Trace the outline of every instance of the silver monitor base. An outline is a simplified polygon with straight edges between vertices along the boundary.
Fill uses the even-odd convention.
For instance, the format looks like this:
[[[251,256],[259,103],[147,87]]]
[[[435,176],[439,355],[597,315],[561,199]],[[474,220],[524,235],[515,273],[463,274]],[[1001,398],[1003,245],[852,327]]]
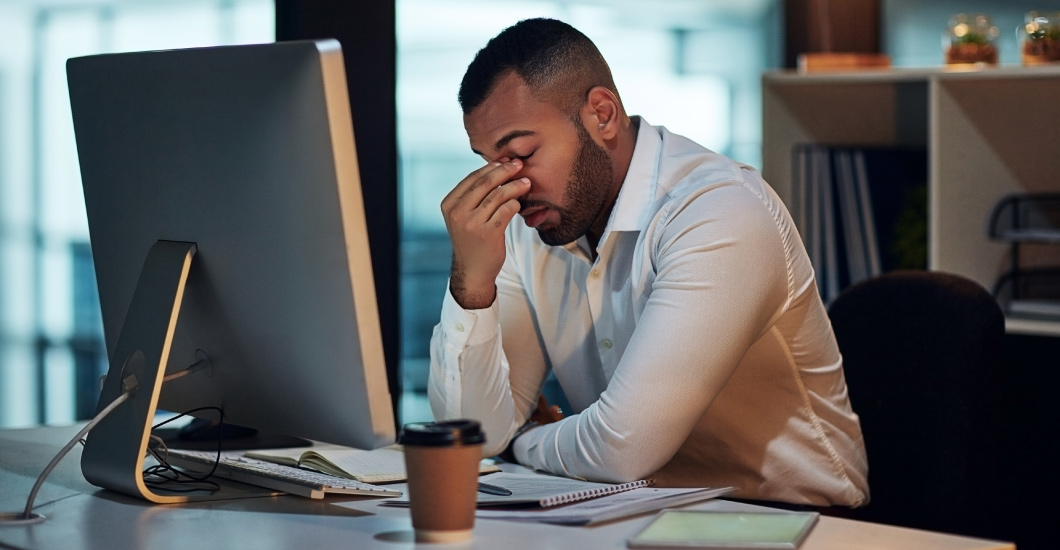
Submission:
[[[99,423],[88,435],[81,462],[83,475],[91,484],[157,503],[177,503],[200,499],[194,495],[160,493],[145,484],[142,473],[149,440],[186,283],[196,247],[194,243],[159,240],[152,246],[143,265],[120,335],[110,361],[110,366],[100,396],[98,408],[104,407],[123,394],[123,382],[135,377],[136,388],[127,401]]]

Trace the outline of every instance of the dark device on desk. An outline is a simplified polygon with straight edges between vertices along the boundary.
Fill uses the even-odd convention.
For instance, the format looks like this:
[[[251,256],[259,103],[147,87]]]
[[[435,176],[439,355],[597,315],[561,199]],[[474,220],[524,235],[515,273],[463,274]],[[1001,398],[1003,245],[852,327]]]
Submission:
[[[110,367],[100,399],[100,408],[135,386],[132,396],[90,432],[82,457],[82,471],[90,483],[157,502],[182,502],[188,497],[161,493],[144,485],[142,474],[145,451],[156,410],[182,412],[201,407],[222,407],[226,421],[240,426],[361,448],[375,448],[394,442],[395,436],[342,53],[337,40],[324,40],[100,55],[69,59],[67,69],[72,111]]]

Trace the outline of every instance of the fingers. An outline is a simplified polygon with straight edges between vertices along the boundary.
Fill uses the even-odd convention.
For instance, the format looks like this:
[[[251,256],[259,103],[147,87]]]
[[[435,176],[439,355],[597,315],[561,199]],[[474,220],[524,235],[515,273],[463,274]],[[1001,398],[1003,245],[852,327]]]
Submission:
[[[481,309],[493,303],[496,293],[495,282],[506,256],[504,234],[506,227],[520,210],[519,197],[529,192],[531,185],[527,178],[512,179],[523,166],[520,160],[501,159],[500,162],[491,163],[469,174],[446,196],[441,205],[444,220],[453,248],[453,262],[451,267],[450,290],[455,300],[466,309]]]
[[[503,229],[521,209],[518,199],[530,190],[530,179],[524,178],[508,181],[504,178],[511,176],[511,169],[506,169],[502,166],[494,166],[483,172],[476,171],[458,185],[442,203],[443,214],[450,231],[456,226],[463,231],[477,232],[481,230],[492,231],[498,229]]]
[[[490,193],[494,191],[510,180],[522,167],[522,162],[518,159],[502,159],[504,162],[492,162],[473,172],[461,181],[445,198],[442,202],[442,210],[447,216],[457,210],[462,208],[468,212],[479,207]],[[491,202],[496,201],[498,197],[494,197]],[[508,197],[503,200],[507,200],[514,197]]]
[[[490,192],[480,203],[480,208],[483,215],[489,215],[485,223],[490,224],[497,228],[504,228],[522,208],[518,200],[529,189],[530,183],[526,177],[504,184]],[[491,205],[499,203],[495,208]]]

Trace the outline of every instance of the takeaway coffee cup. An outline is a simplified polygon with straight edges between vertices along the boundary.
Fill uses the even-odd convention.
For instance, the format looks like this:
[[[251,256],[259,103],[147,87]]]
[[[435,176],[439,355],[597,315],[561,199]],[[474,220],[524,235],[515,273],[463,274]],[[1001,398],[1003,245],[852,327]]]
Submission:
[[[485,437],[478,422],[471,420],[451,420],[438,422],[409,423],[402,428],[399,441],[404,448],[412,522],[417,542],[450,542],[470,539],[473,530],[480,460]]]

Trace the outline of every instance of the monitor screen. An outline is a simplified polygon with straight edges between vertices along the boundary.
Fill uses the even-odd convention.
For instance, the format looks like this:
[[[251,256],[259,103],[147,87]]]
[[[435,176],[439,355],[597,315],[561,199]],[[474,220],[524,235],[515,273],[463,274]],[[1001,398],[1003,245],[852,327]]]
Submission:
[[[170,323],[157,361],[145,350],[149,370],[158,362],[169,375],[206,359],[207,367],[159,385],[157,408],[180,413],[200,407],[221,407],[226,422],[271,432],[371,449],[394,442],[395,427],[387,379],[342,54],[338,41],[322,40],[99,55],[69,59],[67,68],[71,105],[107,348],[112,363],[108,379],[126,375],[132,352],[156,345],[132,342],[157,313]],[[157,243],[190,243],[185,277],[179,285],[175,307],[147,300],[144,307],[134,305],[134,294],[165,285],[147,256]]]

